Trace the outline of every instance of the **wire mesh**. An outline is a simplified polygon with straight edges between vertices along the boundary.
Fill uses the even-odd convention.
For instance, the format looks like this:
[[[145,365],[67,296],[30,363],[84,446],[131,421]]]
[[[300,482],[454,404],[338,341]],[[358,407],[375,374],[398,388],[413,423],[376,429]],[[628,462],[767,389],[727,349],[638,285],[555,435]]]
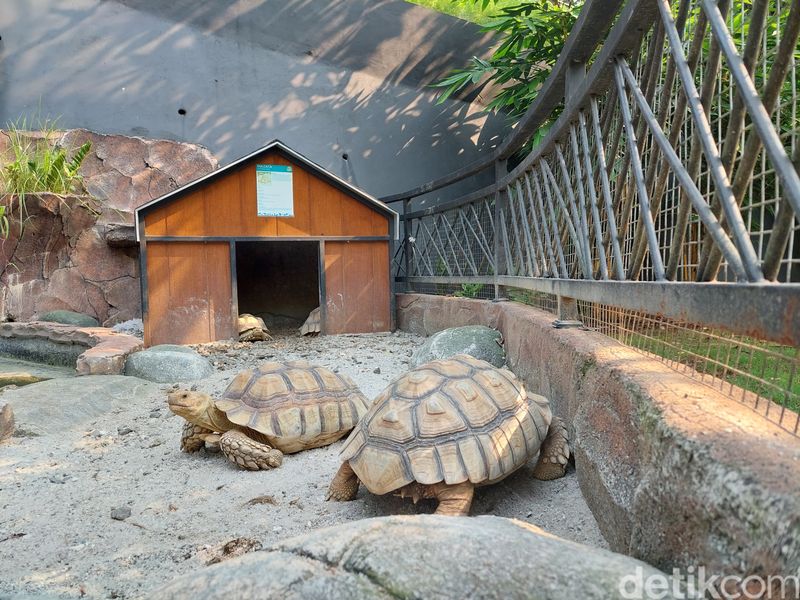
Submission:
[[[585,326],[617,340],[663,362],[672,368],[718,390],[750,407],[790,432],[799,434],[800,428],[800,350],[690,323],[668,319],[662,316],[627,310],[608,305],[579,301],[578,308],[581,319]]]

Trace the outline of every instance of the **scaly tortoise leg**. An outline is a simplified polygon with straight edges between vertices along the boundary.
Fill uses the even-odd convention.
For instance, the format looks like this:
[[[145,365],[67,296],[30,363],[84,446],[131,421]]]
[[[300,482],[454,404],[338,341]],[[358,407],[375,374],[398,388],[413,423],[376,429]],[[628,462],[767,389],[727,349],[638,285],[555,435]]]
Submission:
[[[278,467],[282,464],[283,453],[266,444],[255,441],[239,430],[231,430],[224,433],[219,439],[219,446],[224,455],[232,462],[238,466],[248,470],[265,470]]]
[[[566,468],[570,455],[568,435],[564,422],[559,417],[553,417],[547,436],[541,447],[539,458],[533,472],[535,478],[541,480],[553,480],[565,476]]]
[[[201,450],[204,446],[206,435],[213,433],[211,430],[192,423],[187,421],[184,425],[182,433],[180,446],[182,451],[191,453]]]
[[[346,460],[340,467],[330,485],[326,498],[326,500],[343,501],[350,501],[355,499],[359,488],[360,482],[357,476]]]
[[[468,516],[474,496],[474,485],[468,481],[460,484],[450,485],[443,483],[434,484],[431,488],[431,493],[439,502],[435,514],[451,516]]]

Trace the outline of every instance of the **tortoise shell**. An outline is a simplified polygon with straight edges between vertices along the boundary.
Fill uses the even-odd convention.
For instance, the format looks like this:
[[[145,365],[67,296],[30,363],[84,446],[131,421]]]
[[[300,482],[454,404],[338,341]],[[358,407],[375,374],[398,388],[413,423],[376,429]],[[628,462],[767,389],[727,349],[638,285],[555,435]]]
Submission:
[[[243,371],[237,375],[216,403],[217,408],[223,411],[231,422],[264,435],[272,445],[284,452],[294,452],[331,443],[349,432],[367,411],[368,400],[348,376],[334,373],[328,369],[300,360],[284,362],[265,362],[258,369]]]
[[[457,484],[468,480],[475,484],[491,483],[506,477],[536,455],[547,434],[552,415],[547,398],[527,394],[521,382],[509,370],[496,368],[484,361],[462,354],[449,359],[429,362],[407,373],[395,381],[379,396],[348,438],[341,452],[341,458],[349,463],[361,481],[374,494],[385,494],[411,483],[430,484],[441,482]]]

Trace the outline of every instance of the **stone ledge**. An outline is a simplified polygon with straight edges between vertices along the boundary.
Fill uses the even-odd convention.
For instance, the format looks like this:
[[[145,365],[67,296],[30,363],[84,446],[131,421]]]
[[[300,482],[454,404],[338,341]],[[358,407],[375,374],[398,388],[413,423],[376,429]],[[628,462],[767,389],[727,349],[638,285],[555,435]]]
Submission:
[[[46,358],[51,352],[56,364],[69,364],[72,359],[79,375],[99,375],[122,374],[127,356],[144,348],[142,340],[132,336],[115,332],[105,328],[85,328],[48,322],[33,321],[0,323],[0,351],[24,358],[47,362]]]
[[[480,323],[498,328],[504,335],[509,364],[533,391],[551,398],[555,412],[569,421],[579,481],[587,501],[612,549],[637,557],[664,570],[704,565],[711,573],[777,575],[800,574],[800,440],[737,401],[600,334],[576,330],[557,330],[552,327],[553,315],[520,304],[400,293],[397,298],[399,328],[426,335],[445,328]]]

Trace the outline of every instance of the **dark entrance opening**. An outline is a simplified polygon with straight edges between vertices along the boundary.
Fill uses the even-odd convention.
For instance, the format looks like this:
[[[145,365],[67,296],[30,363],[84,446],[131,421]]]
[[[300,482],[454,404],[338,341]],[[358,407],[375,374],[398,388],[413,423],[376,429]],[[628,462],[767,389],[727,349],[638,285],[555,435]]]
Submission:
[[[319,259],[319,242],[273,241],[267,242],[236,242],[236,281],[239,312],[260,316],[271,330],[289,329],[299,327],[313,309],[320,305]]]

